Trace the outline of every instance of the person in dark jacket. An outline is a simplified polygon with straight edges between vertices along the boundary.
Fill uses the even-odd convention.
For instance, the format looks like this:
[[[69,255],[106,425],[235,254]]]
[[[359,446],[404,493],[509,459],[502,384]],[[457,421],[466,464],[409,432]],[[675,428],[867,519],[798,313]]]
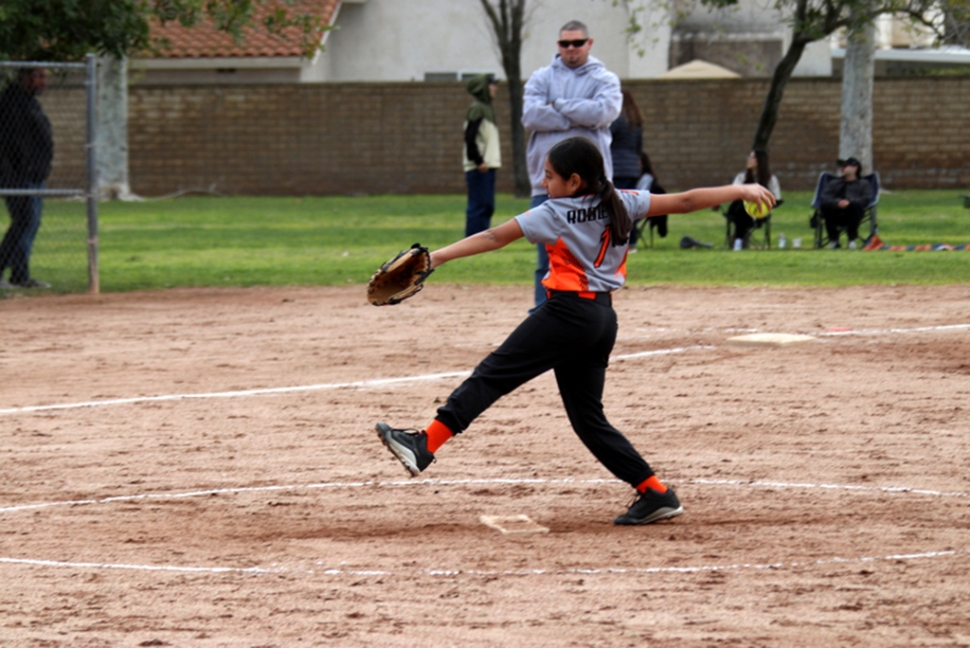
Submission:
[[[612,137],[610,151],[613,167],[613,184],[618,189],[635,189],[641,176],[640,155],[642,147],[644,117],[631,93],[621,88],[622,100],[621,114],[610,126]],[[639,231],[635,227],[631,234],[630,250],[635,252]]]
[[[497,90],[497,81],[491,74],[474,76],[466,82],[466,90],[475,98],[466,115],[464,130],[464,147],[463,164],[468,192],[465,235],[469,236],[490,228],[490,221],[495,209],[495,187],[497,171],[501,164],[499,133],[495,120],[492,102]]]
[[[631,93],[623,88],[622,93],[622,107],[620,115],[610,126],[612,137],[610,148],[613,166],[613,184],[618,189],[634,189],[642,175],[640,153],[643,147],[643,130],[644,118]]]
[[[862,166],[858,159],[852,157],[840,162],[841,176],[828,182],[822,191],[820,198],[820,208],[830,242],[830,248],[840,248],[839,237],[842,230],[846,231],[849,249],[853,249],[857,246],[858,230],[866,208],[872,199],[872,185],[862,177]]]
[[[36,97],[46,88],[46,71],[42,68],[23,68],[0,95],[0,187],[7,189],[43,189],[50,173],[54,150],[51,125]],[[50,285],[30,277],[29,262],[34,240],[41,225],[42,196],[3,196],[10,215],[11,223],[0,245],[0,288],[44,288]],[[2,275],[8,267],[11,271],[9,284]]]

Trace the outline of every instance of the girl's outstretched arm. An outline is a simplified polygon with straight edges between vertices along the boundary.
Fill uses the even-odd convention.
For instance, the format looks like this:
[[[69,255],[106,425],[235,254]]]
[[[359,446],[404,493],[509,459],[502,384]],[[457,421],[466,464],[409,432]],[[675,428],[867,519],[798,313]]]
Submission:
[[[436,268],[445,263],[452,260],[495,250],[505,246],[523,236],[522,230],[517,220],[513,218],[505,223],[465,238],[431,253],[432,268]]]
[[[754,183],[749,184],[727,185],[718,187],[700,188],[678,193],[652,195],[649,210],[646,216],[681,213],[687,213],[712,207],[724,203],[729,203],[739,199],[752,202],[758,202],[772,206],[777,203],[772,193],[766,188]]]

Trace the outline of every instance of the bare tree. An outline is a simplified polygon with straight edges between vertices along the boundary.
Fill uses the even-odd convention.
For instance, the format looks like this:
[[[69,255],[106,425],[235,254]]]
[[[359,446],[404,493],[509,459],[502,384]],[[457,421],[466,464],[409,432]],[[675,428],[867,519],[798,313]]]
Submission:
[[[525,18],[526,0],[479,0],[491,24],[501,56],[502,64],[507,80],[510,105],[510,127],[512,139],[514,191],[517,197],[528,197],[532,191],[527,168],[525,132],[521,122],[524,97],[524,88],[521,69],[521,51]]]
[[[951,45],[970,47],[970,0],[940,0],[939,6],[940,14],[940,24],[941,42]]]
[[[753,147],[766,148],[775,126],[785,88],[796,66],[808,44],[826,37],[843,27],[853,34],[865,34],[867,25],[871,25],[878,16],[886,13],[910,16],[914,21],[925,22],[925,16],[937,0],[778,0],[777,7],[788,10],[793,31],[791,45],[775,69],[753,140]],[[701,0],[706,4],[736,4],[738,0]]]
[[[128,136],[128,100],[127,59],[113,56],[99,57],[97,86],[98,96],[97,132],[98,167],[97,172],[98,184],[102,199],[134,200],[138,198],[131,193],[129,179]]]
[[[930,12],[942,3],[951,9],[947,16],[966,17],[970,12],[968,0],[774,0],[773,4],[792,28],[791,43],[774,70],[752,143],[752,148],[767,148],[776,123],[786,87],[807,46],[842,29],[851,34],[862,34],[882,13],[909,17],[915,22],[925,24],[940,30],[941,26],[933,23]],[[632,38],[636,38],[642,27],[635,18],[645,5],[666,0],[612,0],[615,5],[621,1],[631,6],[631,25],[628,30]],[[682,15],[692,1],[712,9],[736,7],[741,0],[687,0],[678,4],[678,15]],[[952,25],[948,30],[957,33]]]
[[[875,61],[875,26],[871,23],[866,23],[848,35],[843,70],[839,158],[857,157],[862,163],[865,170],[873,169],[872,138],[872,102]]]

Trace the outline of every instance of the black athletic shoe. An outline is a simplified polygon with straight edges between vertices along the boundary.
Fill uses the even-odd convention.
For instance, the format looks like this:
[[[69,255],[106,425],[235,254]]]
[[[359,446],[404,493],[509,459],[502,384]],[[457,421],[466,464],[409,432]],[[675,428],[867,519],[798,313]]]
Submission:
[[[375,425],[377,433],[383,443],[404,466],[412,476],[417,476],[435,460],[434,455],[427,450],[427,435],[424,431],[398,429],[392,428],[384,423],[380,422]]]
[[[637,495],[625,514],[619,516],[614,519],[614,525],[633,525],[648,524],[658,521],[672,518],[682,515],[684,510],[673,490],[669,488],[665,493],[660,493],[652,489],[648,488],[645,493]]]

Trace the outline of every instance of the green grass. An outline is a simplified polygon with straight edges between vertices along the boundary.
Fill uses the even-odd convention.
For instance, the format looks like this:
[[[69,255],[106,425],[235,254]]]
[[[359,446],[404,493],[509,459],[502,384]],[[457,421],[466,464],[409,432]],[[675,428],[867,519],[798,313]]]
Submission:
[[[810,224],[812,192],[786,192],[784,203],[772,215],[773,247],[780,233],[785,233],[789,248],[784,250],[732,252],[724,248],[725,224],[722,216],[713,212],[671,217],[671,232],[667,239],[655,243],[655,249],[632,256],[627,273],[630,283],[676,283],[710,285],[808,285],[835,286],[877,284],[936,284],[967,283],[969,278],[970,252],[854,252],[846,250],[812,250],[813,235]],[[883,192],[878,207],[879,236],[885,243],[893,245],[914,245],[931,243],[970,244],[970,211],[963,207],[959,191],[913,191]],[[685,234],[716,245],[712,250],[677,251],[680,237]],[[793,238],[802,238],[802,249],[791,249]],[[869,233],[864,225],[863,236]],[[646,261],[645,256],[657,256]]]
[[[100,205],[100,277],[102,292],[186,286],[317,285],[363,284],[382,261],[415,241],[436,248],[459,239],[463,235],[465,198],[461,195],[277,198],[273,197],[190,197],[133,203],[112,202]],[[670,234],[628,259],[629,284],[778,285],[946,284],[967,282],[970,252],[871,252],[811,249],[810,192],[789,192],[773,216],[773,239],[784,231],[790,248],[734,253],[724,246],[724,218],[714,210],[670,217]],[[953,244],[970,243],[970,211],[963,207],[957,190],[883,193],[879,206],[880,237],[888,244],[903,245],[946,242]],[[79,203],[47,202],[43,227],[34,254],[35,276],[54,279],[60,291],[79,291],[86,286],[83,239],[78,245],[78,256],[46,254],[64,246],[63,237],[83,235],[84,209]],[[454,262],[433,275],[431,282],[531,284],[535,260],[534,248],[523,240],[500,251]],[[527,209],[528,201],[500,194],[494,224]],[[713,249],[681,250],[678,242],[683,235],[714,244]],[[792,239],[801,237],[802,249],[790,249]]]

